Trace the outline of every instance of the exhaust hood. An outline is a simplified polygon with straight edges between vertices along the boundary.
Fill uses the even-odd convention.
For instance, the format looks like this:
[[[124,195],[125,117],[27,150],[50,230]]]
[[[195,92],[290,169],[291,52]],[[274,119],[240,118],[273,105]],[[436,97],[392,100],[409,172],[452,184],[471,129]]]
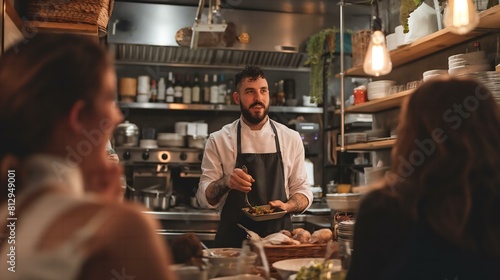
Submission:
[[[179,30],[192,26],[197,12],[197,8],[190,6],[128,2],[115,2],[115,7],[108,26],[108,44],[118,63],[130,64],[213,67],[238,68],[248,64],[258,65],[262,67],[270,68],[305,71],[309,69],[302,66],[307,57],[304,52],[306,40],[313,34],[328,26],[333,26],[333,19],[316,15],[244,10],[226,9],[220,10],[226,22],[234,25],[236,36],[247,33],[249,37],[249,43],[243,43],[235,39],[231,47],[209,47],[193,49],[179,46],[176,40],[176,35]]]

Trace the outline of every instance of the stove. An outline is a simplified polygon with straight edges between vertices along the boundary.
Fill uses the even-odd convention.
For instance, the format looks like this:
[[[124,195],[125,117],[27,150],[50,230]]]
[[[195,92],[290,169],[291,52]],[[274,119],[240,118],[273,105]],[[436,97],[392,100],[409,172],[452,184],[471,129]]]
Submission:
[[[125,164],[136,163],[155,163],[159,164],[163,163],[182,164],[186,163],[187,164],[199,163],[200,165],[203,157],[203,149],[185,148],[150,148],[152,149],[136,147],[117,147],[115,150],[121,162]]]

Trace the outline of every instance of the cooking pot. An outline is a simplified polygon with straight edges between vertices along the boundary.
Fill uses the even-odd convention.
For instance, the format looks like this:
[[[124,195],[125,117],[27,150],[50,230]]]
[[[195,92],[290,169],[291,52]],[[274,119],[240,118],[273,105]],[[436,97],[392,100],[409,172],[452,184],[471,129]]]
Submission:
[[[139,128],[135,124],[128,122],[130,121],[125,121],[125,122],[118,125],[115,129],[113,135],[114,135],[115,145],[117,147],[133,147],[138,145],[139,141]]]
[[[207,138],[206,136],[196,135],[188,135],[186,136],[188,145],[189,148],[193,148],[204,149]]]
[[[176,197],[171,194],[165,190],[160,189],[158,185],[141,190],[142,196],[142,201],[145,206],[150,209],[156,211],[165,211],[169,210],[170,206],[174,206],[176,202]]]

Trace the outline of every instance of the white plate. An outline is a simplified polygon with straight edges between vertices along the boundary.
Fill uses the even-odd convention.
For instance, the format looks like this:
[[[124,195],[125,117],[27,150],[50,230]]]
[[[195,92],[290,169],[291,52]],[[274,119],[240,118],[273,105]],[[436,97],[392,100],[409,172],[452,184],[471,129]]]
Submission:
[[[291,259],[278,261],[273,263],[272,266],[278,272],[282,279],[287,279],[290,275],[295,274],[303,267],[305,266],[309,266],[312,264],[316,264],[325,262],[323,258],[297,258],[295,259]]]

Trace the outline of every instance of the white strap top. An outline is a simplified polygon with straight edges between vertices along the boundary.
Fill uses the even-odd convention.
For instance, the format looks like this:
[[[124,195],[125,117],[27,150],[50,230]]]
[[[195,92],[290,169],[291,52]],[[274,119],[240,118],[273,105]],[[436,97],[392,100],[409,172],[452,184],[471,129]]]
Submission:
[[[44,172],[43,176],[31,184],[25,185],[27,192],[49,186],[59,186],[71,191],[62,193],[50,193],[39,199],[23,213],[16,222],[16,244],[4,244],[1,252],[0,259],[3,268],[0,272],[0,279],[35,279],[39,280],[50,279],[77,279],[83,264],[87,257],[86,253],[81,249],[83,244],[92,237],[99,228],[111,215],[104,210],[99,212],[69,238],[52,249],[40,251],[36,248],[40,242],[40,238],[61,214],[73,208],[89,202],[89,198],[84,197],[80,176],[76,176],[80,172],[71,172],[66,174],[73,174],[61,181],[60,178],[55,178],[51,172]],[[8,255],[10,246],[15,246],[15,273],[6,269],[10,266]],[[37,162],[46,165],[39,170],[47,167],[47,158],[41,160],[37,159]],[[2,221],[6,221],[4,213]],[[53,162],[53,158],[49,162]]]

